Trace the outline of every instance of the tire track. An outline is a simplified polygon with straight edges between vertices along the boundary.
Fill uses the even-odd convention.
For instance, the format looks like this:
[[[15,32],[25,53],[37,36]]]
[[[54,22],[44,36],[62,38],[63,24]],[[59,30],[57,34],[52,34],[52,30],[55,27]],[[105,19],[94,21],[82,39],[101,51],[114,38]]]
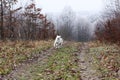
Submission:
[[[79,64],[81,72],[81,79],[84,80],[101,80],[97,74],[96,76],[96,71],[97,70],[93,69],[92,64],[92,60],[93,62],[91,55],[90,57],[89,52],[87,52],[89,49],[89,45],[88,47],[87,43],[83,43],[81,47],[79,48],[80,52],[78,53],[79,55],[79,61],[80,59]]]

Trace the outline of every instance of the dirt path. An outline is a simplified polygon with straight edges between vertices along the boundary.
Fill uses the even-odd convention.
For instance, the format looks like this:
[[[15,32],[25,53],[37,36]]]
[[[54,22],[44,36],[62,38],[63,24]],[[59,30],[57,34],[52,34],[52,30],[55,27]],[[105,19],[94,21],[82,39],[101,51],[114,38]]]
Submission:
[[[39,66],[44,65],[45,65],[45,63],[49,56],[50,57],[56,50],[53,48],[51,48],[45,51],[43,51],[38,55],[34,56],[33,58],[28,60],[24,62],[13,70],[9,75],[2,77],[2,80],[23,80],[25,79],[21,77],[25,77],[27,80],[31,80],[33,79],[37,76],[40,75],[42,74],[36,73],[35,74],[34,70],[38,70],[39,68],[43,68]],[[78,64],[79,62],[79,67],[81,78],[80,80],[101,80],[97,74],[96,76],[96,71],[97,70],[93,69],[92,63],[93,61],[89,53],[90,52],[86,52],[89,50],[89,45],[88,47],[87,43],[84,43],[78,47],[78,51],[75,52],[75,54],[77,54],[79,60]],[[65,43],[65,45],[68,44],[70,43]],[[34,68],[38,67],[37,68],[37,69]],[[36,76],[32,76],[35,75],[36,75]]]
[[[37,55],[36,55],[32,58],[23,62],[14,69],[16,70],[14,70],[8,75],[2,77],[2,80],[16,80],[20,78],[21,76],[28,77],[29,80],[30,80],[28,75],[32,76],[31,75],[31,72],[32,68],[35,68],[31,66],[37,64],[39,64],[39,66],[42,65],[44,65],[44,60],[48,58],[48,57],[52,55],[52,53],[56,50],[53,48],[51,48],[49,49],[41,52]]]
[[[93,60],[92,59],[89,52],[86,51],[89,51],[89,45],[88,47],[87,43],[83,43],[81,47],[79,48],[80,50],[79,54],[78,52],[79,56],[79,60],[80,58],[79,64],[81,72],[81,79],[84,80],[102,80],[99,78],[100,77],[96,75],[96,70],[93,68],[92,63]]]
[[[32,80],[36,77],[36,76],[39,76],[39,73],[38,75],[35,74],[37,73],[34,74],[33,69],[34,71],[36,67],[39,68],[37,67],[47,64],[45,63],[49,57],[53,55],[53,53],[58,49],[56,49],[52,47],[49,49],[45,50],[41,52],[38,53],[40,54],[35,55],[31,58],[27,60],[22,62],[14,68],[14,69],[10,74],[2,76],[0,76],[0,80],[20,80],[24,80],[25,77],[27,80]],[[67,42],[66,43],[65,41],[63,46],[66,46]],[[32,75],[36,75],[35,77]],[[29,78],[31,78],[32,76],[32,79]],[[23,79],[22,78],[23,76]]]

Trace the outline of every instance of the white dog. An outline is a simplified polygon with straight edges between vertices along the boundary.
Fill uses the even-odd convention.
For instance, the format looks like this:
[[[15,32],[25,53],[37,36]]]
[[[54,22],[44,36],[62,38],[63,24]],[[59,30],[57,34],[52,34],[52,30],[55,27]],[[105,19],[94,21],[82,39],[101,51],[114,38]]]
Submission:
[[[63,38],[62,40],[61,36],[57,35],[56,40],[55,38],[54,46],[55,48],[59,48],[62,47],[63,42]]]

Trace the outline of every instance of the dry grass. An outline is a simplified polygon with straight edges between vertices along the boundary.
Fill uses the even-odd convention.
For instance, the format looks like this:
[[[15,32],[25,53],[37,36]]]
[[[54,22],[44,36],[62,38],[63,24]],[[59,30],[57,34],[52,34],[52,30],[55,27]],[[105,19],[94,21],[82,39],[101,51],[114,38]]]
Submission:
[[[20,63],[20,62],[32,57],[32,55],[38,54],[40,51],[50,48],[52,45],[51,46],[52,41],[13,41],[15,42],[8,41],[4,42],[0,41],[0,74],[3,75],[8,74],[13,68],[14,70],[14,67]]]
[[[95,68],[97,68],[99,74],[99,71],[102,75],[101,78],[102,76],[103,80],[118,80],[118,75],[117,73],[119,69],[120,71],[120,56],[119,52],[120,54],[120,50],[119,46],[118,46],[115,44],[108,44],[97,42],[92,42],[89,44],[90,48],[90,52],[92,55],[94,60],[93,65],[94,63]]]
[[[67,44],[63,47],[59,49],[56,49],[52,54],[52,55],[47,58],[43,60],[42,61],[44,62],[39,61],[38,63],[37,61],[37,64],[32,65],[29,67],[28,67],[26,71],[30,71],[26,74],[27,73],[23,73],[23,76],[20,72],[21,76],[18,75],[16,79],[21,80],[30,80],[28,79],[35,80],[80,80],[81,76],[80,78],[80,69],[78,65],[78,60],[74,53],[77,51],[77,44],[71,43],[69,44]],[[25,74],[27,75],[24,75]]]

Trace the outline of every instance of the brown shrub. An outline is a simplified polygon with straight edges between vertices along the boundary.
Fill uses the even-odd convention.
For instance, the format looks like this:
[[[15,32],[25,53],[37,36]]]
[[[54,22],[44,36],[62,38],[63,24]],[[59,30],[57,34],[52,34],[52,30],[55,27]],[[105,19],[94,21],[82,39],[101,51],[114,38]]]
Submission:
[[[107,20],[104,25],[104,27],[105,28],[101,29],[98,27],[97,27],[95,32],[97,39],[101,41],[102,42],[107,42],[120,44],[120,18],[114,18],[110,20]]]

